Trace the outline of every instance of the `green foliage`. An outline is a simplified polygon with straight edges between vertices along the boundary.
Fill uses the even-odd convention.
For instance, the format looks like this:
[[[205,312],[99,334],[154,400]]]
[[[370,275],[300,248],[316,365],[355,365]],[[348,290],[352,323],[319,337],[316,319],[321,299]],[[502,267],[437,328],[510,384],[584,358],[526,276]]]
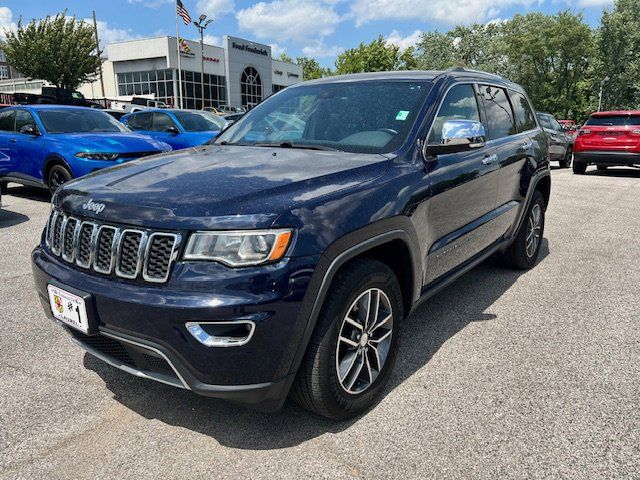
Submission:
[[[597,68],[599,82],[607,76],[610,80],[603,85],[603,109],[631,108],[635,109],[640,108],[640,0],[616,0],[614,9],[610,11],[604,11],[601,22],[601,26],[597,39],[597,45],[599,61]]]
[[[101,65],[100,52],[96,53],[96,47],[93,27],[82,21],[78,21],[73,17],[67,17],[64,12],[53,17],[47,17],[39,21],[33,20],[26,25],[20,20],[16,31],[6,31],[6,43],[3,47],[9,63],[17,70],[28,77],[43,79],[59,87],[74,89],[86,82],[95,79]]]
[[[279,59],[280,60],[286,62],[293,63],[293,61],[291,57],[285,53],[284,52],[280,54]]]
[[[331,75],[331,71],[329,69],[323,68],[320,65],[315,59],[304,57],[297,57],[296,62],[297,64],[302,66],[303,70],[303,79],[308,80],[320,78]]]
[[[336,61],[336,74],[342,74],[397,70],[416,68],[418,64],[417,60],[413,54],[413,49],[408,49],[408,51],[401,52],[398,46],[389,43],[381,36],[380,36],[369,44],[361,43],[358,47],[347,50],[339,55]]]

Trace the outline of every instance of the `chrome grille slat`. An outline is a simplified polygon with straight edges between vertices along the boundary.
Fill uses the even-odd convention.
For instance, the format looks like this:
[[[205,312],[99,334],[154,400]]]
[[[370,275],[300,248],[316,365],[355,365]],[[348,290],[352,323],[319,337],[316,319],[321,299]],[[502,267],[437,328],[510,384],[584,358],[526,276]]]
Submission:
[[[50,251],[67,262],[72,263],[85,270],[93,269],[97,273],[108,275],[114,274],[119,277],[132,280],[142,277],[145,281],[155,283],[165,283],[168,279],[171,267],[177,258],[182,236],[178,234],[162,232],[151,232],[144,230],[118,227],[82,219],[68,215],[54,208],[47,224],[45,235],[45,242]]]

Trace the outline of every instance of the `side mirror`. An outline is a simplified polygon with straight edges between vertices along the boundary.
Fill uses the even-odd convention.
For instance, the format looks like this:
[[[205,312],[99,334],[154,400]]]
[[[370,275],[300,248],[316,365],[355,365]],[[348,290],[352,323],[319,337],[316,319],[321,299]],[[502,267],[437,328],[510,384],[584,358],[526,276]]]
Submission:
[[[39,136],[40,134],[38,130],[35,125],[31,124],[26,124],[28,125],[24,125],[20,128],[19,133],[35,136]]]
[[[438,144],[427,144],[426,149],[426,153],[430,156],[462,152],[484,147],[486,143],[486,135],[484,126],[481,122],[470,120],[448,120],[443,123],[442,129],[441,142]]]
[[[174,125],[170,125],[172,126],[168,126],[165,130],[168,134],[169,133],[176,135],[180,133],[180,130]]]

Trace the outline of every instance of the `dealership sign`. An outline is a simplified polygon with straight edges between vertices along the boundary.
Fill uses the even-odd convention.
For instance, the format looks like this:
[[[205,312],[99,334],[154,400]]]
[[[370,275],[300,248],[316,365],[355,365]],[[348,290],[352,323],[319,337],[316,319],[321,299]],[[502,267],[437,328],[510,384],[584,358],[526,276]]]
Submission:
[[[256,54],[265,56],[269,56],[269,54],[267,50],[263,48],[251,47],[250,45],[244,44],[239,44],[235,42],[232,42],[232,48],[242,51],[243,51]]]

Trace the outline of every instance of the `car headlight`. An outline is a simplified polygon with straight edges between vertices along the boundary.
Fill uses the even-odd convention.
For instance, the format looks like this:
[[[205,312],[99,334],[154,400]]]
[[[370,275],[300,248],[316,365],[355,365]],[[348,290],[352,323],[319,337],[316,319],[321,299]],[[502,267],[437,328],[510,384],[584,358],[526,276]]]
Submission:
[[[203,260],[216,261],[232,267],[251,266],[280,260],[284,256],[292,238],[292,229],[274,229],[273,230],[225,231],[197,232],[191,234],[183,258],[187,260]]]
[[[120,157],[120,153],[110,153],[88,152],[78,152],[75,156],[77,157],[95,160],[116,160]]]

